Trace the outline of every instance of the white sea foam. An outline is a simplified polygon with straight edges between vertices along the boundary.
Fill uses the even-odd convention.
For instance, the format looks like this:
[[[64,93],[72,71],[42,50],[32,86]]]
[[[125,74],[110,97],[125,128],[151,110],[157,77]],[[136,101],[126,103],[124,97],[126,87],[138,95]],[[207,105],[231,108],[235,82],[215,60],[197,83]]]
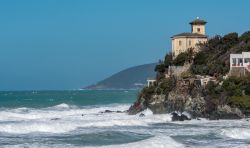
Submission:
[[[67,109],[71,107],[67,104],[64,103],[54,106],[54,108],[60,108]]]
[[[123,111],[127,109],[129,107],[126,105],[121,105],[106,107],[101,107],[85,108],[81,109],[74,106],[71,106],[63,103],[63,104],[56,105],[56,106],[43,109],[21,108],[14,109],[10,110],[0,111],[0,121],[19,121],[37,119],[41,119],[60,118],[67,117],[76,115],[77,116],[83,114],[89,115],[90,114],[96,114],[102,111],[107,110],[119,110]]]
[[[225,128],[227,129],[222,129],[221,132],[222,135],[235,139],[250,139],[250,129],[242,128]]]
[[[128,115],[125,113],[100,113],[106,110],[121,111],[128,109],[129,105],[115,105],[99,107],[87,108],[73,108],[66,104],[61,104],[54,107],[43,109],[29,109],[25,112],[18,111],[19,109],[4,111],[0,111],[0,121],[2,122],[0,125],[0,132],[9,133],[19,134],[23,134],[35,132],[62,133],[69,132],[75,130],[79,128],[94,127],[99,127],[126,126],[147,126],[153,123],[163,123],[167,121],[171,121],[171,116],[166,114],[164,115],[153,115],[152,111],[148,110],[144,111],[145,117],[140,117],[137,115]]]
[[[33,122],[29,123],[23,122],[25,123],[15,123],[0,125],[0,130],[1,132],[17,134],[23,134],[35,132],[53,133],[62,133],[71,131],[75,129],[77,127],[70,125],[72,124],[66,123],[53,123],[49,124],[48,122]]]
[[[153,115],[153,112],[149,109],[147,107],[147,109],[141,112],[141,113],[137,113],[139,114],[143,113],[144,115],[148,116],[149,115]]]
[[[121,147],[126,148],[132,147],[138,148],[142,147],[149,148],[154,148],[168,147],[173,148],[186,146],[180,143],[188,143],[187,141],[192,140],[195,142],[199,143],[199,140],[206,143],[206,139],[196,139],[194,135],[208,135],[212,133],[216,135],[220,134],[223,140],[228,138],[239,139],[250,139],[249,121],[241,120],[224,121],[226,120],[211,121],[203,119],[201,120],[195,120],[180,122],[171,122],[171,115],[167,114],[153,115],[152,111],[148,109],[142,112],[145,116],[139,118],[139,114],[135,115],[127,115],[127,113],[118,113],[114,112],[108,113],[100,113],[106,110],[117,111],[123,111],[129,108],[129,105],[119,104],[114,104],[106,106],[76,107],[66,104],[60,104],[58,105],[41,109],[28,108],[8,109],[0,111],[0,136],[11,136],[20,137],[33,135],[40,136],[48,136],[55,135],[59,136],[72,135],[76,136],[89,133],[98,135],[99,132],[116,131],[121,134],[124,131],[138,134],[146,134],[154,137],[135,142],[126,141],[124,144],[116,144],[101,146],[105,148]],[[54,145],[47,144],[39,141],[36,145],[31,141],[32,145],[30,146],[29,140],[19,144],[17,144],[17,147],[66,147],[78,147],[73,144],[75,139],[70,137],[68,138],[72,140],[72,143],[68,145],[63,145],[59,142]],[[232,143],[229,143],[225,146],[224,143],[215,143],[210,147],[223,146],[221,147],[230,147]],[[186,138],[190,136],[189,140],[182,139],[177,141],[173,140],[180,135]],[[11,144],[12,144],[11,139],[6,138]],[[156,123],[167,123],[165,124],[154,124]],[[109,138],[109,135],[103,137]],[[97,139],[93,139],[94,142]]]
[[[157,136],[147,139],[136,142],[126,144],[116,145],[104,146],[101,148],[114,148],[118,147],[125,148],[157,148],[180,148],[184,147],[184,145],[180,143],[177,142],[170,137],[165,135],[157,135]]]

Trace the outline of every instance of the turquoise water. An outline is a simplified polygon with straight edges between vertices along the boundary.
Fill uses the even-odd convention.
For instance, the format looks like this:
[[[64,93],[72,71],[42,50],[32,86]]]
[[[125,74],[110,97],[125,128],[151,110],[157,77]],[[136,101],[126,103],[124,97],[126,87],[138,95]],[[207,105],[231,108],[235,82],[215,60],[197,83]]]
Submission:
[[[69,105],[86,106],[93,105],[102,105],[116,103],[130,103],[130,104],[134,101],[135,101],[138,91],[136,90],[128,90],[130,91],[122,90],[111,90],[107,91],[103,90],[82,90],[80,91],[4,91],[0,92],[0,107],[13,108],[22,107],[41,108],[53,106],[63,103],[65,103]]]
[[[11,148],[15,147],[20,148],[48,147],[55,148],[95,147],[110,148],[166,148],[199,147],[218,147],[222,148],[235,147],[250,147],[250,123],[246,119],[240,120],[227,120],[209,121],[205,119],[180,122],[172,122],[170,114],[153,115],[149,109],[143,111],[145,117],[140,117],[139,114],[135,115],[127,115],[126,111],[135,100],[138,92],[134,90],[104,91],[85,91],[38,91],[0,92],[0,148],[4,147]],[[102,113],[106,110],[117,111],[121,112]]]

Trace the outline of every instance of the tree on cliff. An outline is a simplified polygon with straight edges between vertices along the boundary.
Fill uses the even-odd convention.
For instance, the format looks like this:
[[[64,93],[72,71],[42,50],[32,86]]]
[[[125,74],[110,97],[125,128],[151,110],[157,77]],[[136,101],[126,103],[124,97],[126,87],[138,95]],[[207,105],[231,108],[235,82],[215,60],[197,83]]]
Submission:
[[[229,71],[229,63],[230,65],[229,59],[230,53],[238,53],[244,51],[250,51],[250,44],[245,44],[250,41],[250,33],[249,31],[244,33],[239,37],[238,38],[238,34],[234,32],[232,33],[227,34],[223,37],[219,36],[216,36],[208,40],[208,42],[202,46],[201,46],[200,50],[201,50],[194,58],[194,62],[191,69],[194,74],[205,75],[217,76],[221,76],[227,74]]]

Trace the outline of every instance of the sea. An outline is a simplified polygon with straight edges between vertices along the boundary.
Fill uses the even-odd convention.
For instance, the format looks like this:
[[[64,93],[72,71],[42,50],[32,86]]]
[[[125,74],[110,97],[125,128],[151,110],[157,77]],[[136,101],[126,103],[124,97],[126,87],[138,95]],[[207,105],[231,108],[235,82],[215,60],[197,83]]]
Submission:
[[[239,148],[250,147],[250,123],[248,119],[236,120],[221,120],[211,121],[204,119],[185,121],[172,122],[170,114],[153,115],[149,109],[143,111],[145,117],[140,117],[139,114],[135,115],[129,115],[125,112],[136,99],[139,90],[71,90],[69,91],[4,91],[0,92],[0,147],[7,148],[76,148],[80,147],[99,148],[165,148],[204,148],[216,147],[223,148]],[[105,113],[105,110],[116,111]]]

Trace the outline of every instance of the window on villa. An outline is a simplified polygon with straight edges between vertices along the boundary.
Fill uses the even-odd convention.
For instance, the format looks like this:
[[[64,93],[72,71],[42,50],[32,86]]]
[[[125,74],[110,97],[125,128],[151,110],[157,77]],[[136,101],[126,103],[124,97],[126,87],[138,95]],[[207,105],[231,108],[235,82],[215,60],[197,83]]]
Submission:
[[[240,65],[243,63],[243,59],[241,58],[238,59],[239,61],[238,65],[239,63]]]
[[[200,32],[200,28],[197,28],[197,32]]]
[[[191,46],[191,39],[189,42],[189,46]]]
[[[234,67],[236,64],[236,58],[233,58],[233,63],[232,63]]]
[[[179,40],[179,46],[183,45],[182,44],[181,40],[180,42]]]

